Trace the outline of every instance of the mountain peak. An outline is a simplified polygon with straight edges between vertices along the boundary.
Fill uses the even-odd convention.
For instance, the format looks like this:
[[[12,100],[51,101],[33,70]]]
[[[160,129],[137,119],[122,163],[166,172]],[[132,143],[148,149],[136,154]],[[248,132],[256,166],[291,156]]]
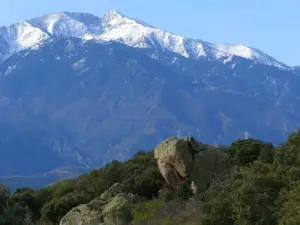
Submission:
[[[116,10],[114,9],[112,10],[111,10],[105,14],[102,18],[102,23],[106,25],[107,28],[110,28],[119,23],[124,17],[124,15]]]
[[[124,17],[124,15],[119,11],[115,9],[113,9],[109,11],[106,13],[105,13],[104,17]]]

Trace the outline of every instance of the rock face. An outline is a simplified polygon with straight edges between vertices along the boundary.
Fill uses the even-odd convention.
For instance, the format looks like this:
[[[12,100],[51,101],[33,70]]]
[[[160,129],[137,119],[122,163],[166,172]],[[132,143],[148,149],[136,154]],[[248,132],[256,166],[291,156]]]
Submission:
[[[124,186],[118,183],[116,183],[101,195],[99,198],[95,199],[87,204],[83,204],[78,206],[74,208],[62,218],[59,225],[129,225],[132,219],[131,212],[133,205],[138,197],[132,194],[128,194],[124,193]]]
[[[154,156],[156,160],[160,171],[162,175],[171,189],[176,190],[182,182],[189,180],[191,183],[191,187],[194,193],[204,190],[214,177],[215,178],[225,172],[227,168],[230,168],[230,161],[228,155],[225,153],[216,149],[207,149],[192,137],[181,139],[174,137],[170,137],[157,145],[154,151]]]

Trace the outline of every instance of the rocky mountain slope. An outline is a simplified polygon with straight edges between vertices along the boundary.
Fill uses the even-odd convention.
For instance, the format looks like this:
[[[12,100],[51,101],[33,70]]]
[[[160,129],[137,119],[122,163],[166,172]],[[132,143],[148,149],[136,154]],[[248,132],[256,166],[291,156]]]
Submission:
[[[110,11],[102,19],[88,14],[66,13],[51,14],[0,29],[0,51],[1,55],[0,72],[0,176],[29,175],[43,173],[62,166],[91,168],[98,167],[113,159],[125,160],[141,149],[148,150],[161,140],[174,135],[192,135],[204,142],[215,144],[227,144],[238,138],[253,136],[278,144],[286,138],[288,131],[293,131],[299,127],[300,92],[297,86],[300,78],[292,68],[255,49],[240,45],[223,45],[185,38],[151,26],[143,22],[126,17],[114,11]]]

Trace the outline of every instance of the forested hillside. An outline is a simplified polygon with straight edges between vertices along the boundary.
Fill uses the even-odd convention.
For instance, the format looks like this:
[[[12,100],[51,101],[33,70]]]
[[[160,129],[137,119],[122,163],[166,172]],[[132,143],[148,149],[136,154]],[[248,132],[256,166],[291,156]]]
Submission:
[[[223,225],[298,225],[300,220],[300,132],[289,134],[288,140],[278,147],[274,147],[269,143],[253,139],[237,140],[229,146],[217,147],[202,144],[206,151],[222,151],[229,155],[232,167],[230,171],[220,176],[208,185],[206,190],[194,196],[186,183],[174,194],[169,194],[167,186],[159,171],[152,151],[146,152],[138,152],[132,159],[125,162],[113,161],[102,168],[93,171],[76,179],[62,181],[50,186],[36,191],[24,188],[12,193],[5,187],[1,185],[0,194],[0,225],[31,225],[35,224],[48,225],[57,225],[66,214],[73,208],[79,205],[87,203],[98,197],[116,183],[124,186],[127,192],[140,197],[130,209],[131,213],[131,223],[135,225],[157,224],[162,225],[172,224]],[[210,165],[211,158],[206,158],[206,164]]]

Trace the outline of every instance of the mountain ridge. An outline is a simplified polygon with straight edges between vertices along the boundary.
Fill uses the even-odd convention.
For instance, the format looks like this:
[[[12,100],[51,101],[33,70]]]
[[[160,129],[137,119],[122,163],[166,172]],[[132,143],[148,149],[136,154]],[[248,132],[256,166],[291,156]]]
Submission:
[[[61,38],[64,37],[76,37],[86,40],[109,41],[117,41],[133,47],[142,48],[154,48],[159,47],[181,55],[185,57],[197,59],[202,58],[206,58],[209,60],[217,60],[226,63],[234,56],[250,59],[255,63],[260,63],[280,68],[286,70],[292,70],[290,67],[257,49],[239,44],[221,44],[211,43],[197,39],[193,39],[169,32],[165,30],[154,27],[142,21],[128,17],[121,13],[115,10],[111,10],[101,18],[88,13],[66,12],[54,13],[43,15],[39,17],[23,21],[16,24],[0,28],[0,57],[0,61],[23,49],[34,47],[42,42],[55,37]],[[6,46],[10,46],[9,50],[6,54],[1,51],[1,43]],[[1,31],[9,28],[17,31],[14,36],[10,30],[9,35]],[[17,39],[14,41],[8,38]]]

